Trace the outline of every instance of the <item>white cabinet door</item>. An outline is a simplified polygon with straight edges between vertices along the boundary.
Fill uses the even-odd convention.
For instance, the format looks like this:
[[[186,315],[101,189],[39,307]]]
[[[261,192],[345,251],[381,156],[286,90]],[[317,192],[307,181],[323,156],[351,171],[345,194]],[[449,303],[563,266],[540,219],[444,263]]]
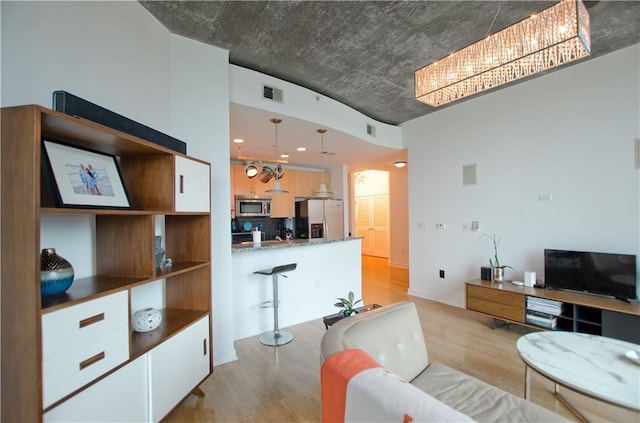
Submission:
[[[210,372],[209,329],[209,318],[205,317],[149,352],[151,417],[152,421],[157,422],[161,419],[195,388]]]
[[[186,212],[209,212],[210,208],[210,172],[209,165],[193,160],[175,155],[175,210]]]
[[[144,422],[148,421],[147,359],[147,355],[143,355],[114,373],[44,414],[44,422]]]

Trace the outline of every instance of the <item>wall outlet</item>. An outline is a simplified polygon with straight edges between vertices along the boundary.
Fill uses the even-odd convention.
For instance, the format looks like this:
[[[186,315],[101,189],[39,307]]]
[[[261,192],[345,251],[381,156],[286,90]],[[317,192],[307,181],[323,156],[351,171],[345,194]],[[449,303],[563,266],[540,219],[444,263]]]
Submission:
[[[440,271],[439,269],[439,277],[444,279],[445,277],[445,271],[441,269]]]

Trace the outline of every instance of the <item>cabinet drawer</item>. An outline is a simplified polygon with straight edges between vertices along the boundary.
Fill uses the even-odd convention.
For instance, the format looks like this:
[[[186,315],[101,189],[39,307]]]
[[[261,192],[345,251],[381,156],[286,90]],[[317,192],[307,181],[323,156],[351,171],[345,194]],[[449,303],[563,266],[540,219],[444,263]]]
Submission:
[[[127,290],[114,294],[50,313],[42,315],[42,339],[43,361],[50,359],[61,353],[100,337],[116,329],[124,326],[128,327],[128,295]]]
[[[68,394],[100,376],[125,361],[129,359],[129,329],[127,325],[94,340],[74,348],[69,349],[64,353],[42,362],[43,386],[43,404],[45,408]]]
[[[148,422],[147,356],[143,355],[112,374],[86,389],[44,414],[44,423],[56,422],[65,423],[76,422],[80,423],[95,422],[105,423],[110,422],[118,423],[125,422]]]
[[[181,157],[175,156],[175,210],[185,212],[209,212],[210,208],[210,170],[209,165]]]
[[[497,289],[490,289],[471,285],[467,285],[467,309],[487,314],[516,322],[524,323],[524,295]]]

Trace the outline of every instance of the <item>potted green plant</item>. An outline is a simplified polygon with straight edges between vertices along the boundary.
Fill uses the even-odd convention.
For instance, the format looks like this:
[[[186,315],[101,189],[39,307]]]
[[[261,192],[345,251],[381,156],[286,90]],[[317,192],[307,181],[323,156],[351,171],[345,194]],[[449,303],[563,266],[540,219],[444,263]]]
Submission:
[[[334,304],[334,306],[342,308],[341,314],[345,317],[348,317],[358,313],[358,311],[355,307],[358,303],[362,301],[362,299],[357,299],[359,300],[354,301],[355,297],[354,293],[351,290],[348,294],[347,298],[338,298],[339,301]]]
[[[501,264],[498,255],[498,247],[500,240],[495,234],[492,235],[484,234],[480,238],[486,237],[492,240],[494,249],[494,254],[493,259],[489,257],[489,262],[493,270],[493,280],[501,283],[504,279],[504,269],[507,268],[513,269],[512,267],[507,265]]]

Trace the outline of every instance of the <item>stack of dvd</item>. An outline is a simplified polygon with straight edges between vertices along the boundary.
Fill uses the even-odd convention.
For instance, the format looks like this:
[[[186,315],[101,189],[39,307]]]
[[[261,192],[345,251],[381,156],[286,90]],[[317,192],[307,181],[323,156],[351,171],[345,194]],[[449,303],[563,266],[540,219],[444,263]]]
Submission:
[[[557,316],[562,313],[563,303],[558,301],[551,300],[527,296],[527,305],[525,317],[525,321],[530,324],[550,329],[556,328],[557,324]]]

